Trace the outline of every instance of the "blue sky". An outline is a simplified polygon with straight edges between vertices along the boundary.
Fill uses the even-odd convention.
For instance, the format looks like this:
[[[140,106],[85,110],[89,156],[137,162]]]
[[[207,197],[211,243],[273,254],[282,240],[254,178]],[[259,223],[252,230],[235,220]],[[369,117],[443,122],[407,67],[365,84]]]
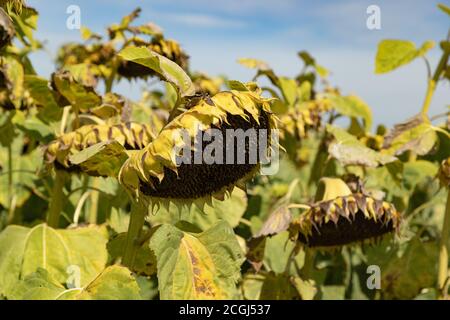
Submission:
[[[53,61],[57,47],[64,42],[80,40],[79,31],[66,29],[66,8],[73,3],[80,7],[82,24],[99,33],[110,23],[119,21],[121,17],[139,6],[144,9],[138,22],[154,22],[163,28],[167,37],[179,41],[191,57],[191,68],[211,74],[225,74],[230,78],[245,81],[250,80],[254,73],[236,63],[236,58],[249,57],[265,60],[280,75],[292,76],[299,72],[301,65],[296,53],[301,50],[308,50],[318,62],[331,70],[330,82],[340,88],[344,94],[353,93],[358,94],[372,107],[375,123],[386,123],[390,125],[403,120],[416,113],[420,109],[426,88],[426,69],[423,60],[418,60],[389,74],[374,75],[374,60],[377,44],[381,39],[390,38],[413,40],[418,46],[426,40],[439,41],[445,37],[450,27],[450,18],[435,7],[439,1],[423,0],[390,0],[380,1],[370,0],[314,1],[292,0],[150,0],[144,1],[126,0],[29,0],[28,3],[40,11],[38,38],[47,41],[45,52],[33,55],[33,63],[40,74],[49,75],[53,70]],[[431,108],[431,114],[441,113],[450,102],[450,83],[438,86]],[[368,30],[366,26],[366,7],[375,4],[381,8],[381,30]],[[142,84],[123,82],[115,90],[132,98],[138,98]],[[433,68],[438,62],[440,51],[436,47],[429,55]],[[440,1],[449,5],[448,0]]]

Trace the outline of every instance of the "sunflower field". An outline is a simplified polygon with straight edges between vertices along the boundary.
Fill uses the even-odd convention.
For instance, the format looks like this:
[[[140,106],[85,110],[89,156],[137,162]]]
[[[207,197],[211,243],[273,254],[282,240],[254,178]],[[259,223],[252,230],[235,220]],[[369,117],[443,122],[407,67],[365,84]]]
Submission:
[[[306,51],[297,52],[299,74],[293,78],[280,75],[259,57],[236,57],[240,66],[254,70],[254,79],[230,79],[196,72],[189,67],[189,55],[176,40],[168,39],[155,23],[136,24],[142,9],[136,9],[98,34],[82,26],[80,41],[60,46],[52,75],[48,79],[37,74],[29,56],[44,47],[35,34],[40,13],[21,1],[1,1],[0,14],[0,300],[82,300],[86,299],[177,300],[218,299],[222,300],[449,299],[450,203],[450,105],[442,106],[441,114],[429,114],[429,107],[438,82],[449,88],[450,74],[450,32],[438,43],[429,40],[419,46],[408,40],[388,39],[381,41],[376,49],[375,72],[381,74],[404,68],[414,59],[426,59],[431,50],[440,54],[438,65],[428,67],[428,76],[422,108],[392,127],[373,126],[371,108],[357,95],[345,95],[328,80],[330,71]],[[271,133],[255,137],[241,136],[243,151],[220,145],[211,138],[198,148],[197,135],[212,132],[224,134],[230,131],[243,132],[250,130]],[[114,91],[119,81],[142,81],[148,85],[137,102]],[[174,151],[189,146],[196,161],[179,163],[174,157]],[[199,150],[227,163],[194,156]],[[438,9],[450,19],[450,7],[441,4]],[[255,150],[262,151],[254,162],[250,159]]]

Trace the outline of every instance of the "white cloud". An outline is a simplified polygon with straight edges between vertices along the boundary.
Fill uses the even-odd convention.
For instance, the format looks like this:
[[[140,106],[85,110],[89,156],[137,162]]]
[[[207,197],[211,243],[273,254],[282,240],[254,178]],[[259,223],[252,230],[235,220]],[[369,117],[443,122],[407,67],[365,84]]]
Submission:
[[[246,26],[245,22],[237,20],[228,19],[212,15],[193,13],[173,13],[169,14],[157,14],[158,18],[162,21],[166,20],[170,22],[181,24],[192,27],[208,28],[240,28]]]

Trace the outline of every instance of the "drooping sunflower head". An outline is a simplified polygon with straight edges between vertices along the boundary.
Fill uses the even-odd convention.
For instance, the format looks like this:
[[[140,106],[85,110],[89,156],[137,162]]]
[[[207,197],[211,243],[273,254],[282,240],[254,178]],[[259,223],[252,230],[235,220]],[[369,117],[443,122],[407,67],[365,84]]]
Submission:
[[[57,169],[72,172],[84,172],[92,176],[102,176],[103,174],[97,170],[93,170],[71,163],[70,156],[76,153],[86,149],[96,144],[113,140],[117,142],[127,150],[138,150],[149,144],[153,137],[150,129],[147,125],[143,125],[135,123],[125,123],[127,124],[109,125],[85,125],[76,130],[63,135],[46,146],[44,156],[46,163],[53,166]]]
[[[319,188],[320,195],[307,211],[302,214],[290,224],[290,228],[291,236],[301,242],[311,247],[333,247],[372,240],[391,232],[398,231],[401,219],[400,213],[395,209],[394,205],[382,200],[378,200],[368,195],[361,193],[352,193],[342,180],[338,179],[326,179],[321,182],[323,187]]]
[[[119,177],[122,184],[136,197],[140,197],[153,204],[166,203],[172,201],[176,203],[194,203],[202,205],[212,197],[221,198],[235,186],[243,186],[244,181],[254,175],[258,171],[260,159],[258,153],[263,148],[265,153],[270,148],[270,131],[276,128],[275,118],[270,111],[270,100],[263,98],[255,91],[233,91],[221,92],[211,97],[203,97],[187,110],[166,125],[155,140],[142,150],[133,153],[122,168]],[[179,151],[192,146],[187,152],[188,160],[180,163],[177,159]],[[213,128],[215,133],[210,139],[204,139]],[[205,154],[213,155],[213,161],[206,160]],[[203,137],[203,145],[196,145],[199,137]],[[256,159],[250,156],[256,152]],[[260,135],[264,131],[267,135]],[[239,141],[244,143],[239,145]]]
[[[188,70],[188,56],[182,49],[177,41],[165,39],[162,37],[156,37],[149,43],[145,41],[137,40],[133,41],[132,44],[138,46],[144,46],[176,63],[178,65],[184,70]],[[119,64],[118,73],[122,76],[129,79],[134,78],[144,78],[157,75],[154,71],[140,64],[130,61],[124,61]]]

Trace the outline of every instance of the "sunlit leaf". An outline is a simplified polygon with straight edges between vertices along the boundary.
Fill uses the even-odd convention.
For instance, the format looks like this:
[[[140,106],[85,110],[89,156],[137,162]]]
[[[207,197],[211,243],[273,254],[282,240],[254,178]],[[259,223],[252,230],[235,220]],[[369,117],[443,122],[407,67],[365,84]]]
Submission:
[[[221,222],[201,233],[189,233],[171,225],[163,225],[155,232],[150,241],[150,246],[157,258],[158,279],[161,299],[229,299],[235,297],[236,283],[240,276],[240,266],[243,261],[243,254],[232,230],[226,222]]]
[[[177,90],[181,97],[189,96],[194,94],[195,88],[191,80],[182,68],[172,61],[159,54],[144,47],[134,47],[130,46],[122,50],[118,55],[125,60],[134,62],[149,68],[157,73],[165,80],[172,84]]]
[[[68,267],[74,266],[80,270],[80,283],[84,285],[92,281],[105,266],[107,258],[106,244],[107,238],[106,230],[102,227],[93,227],[64,230],[58,230],[48,227],[44,223],[31,228],[16,226],[9,226],[0,235],[0,287],[1,293],[7,296],[15,286],[17,281],[26,277],[41,268],[46,269],[58,283],[65,283],[69,280]]]
[[[426,41],[418,50],[412,41],[399,40],[388,40],[382,40],[379,44],[375,64],[375,73],[386,73],[396,69],[401,66],[409,63],[418,57],[423,56],[426,52],[434,47],[434,41]]]

